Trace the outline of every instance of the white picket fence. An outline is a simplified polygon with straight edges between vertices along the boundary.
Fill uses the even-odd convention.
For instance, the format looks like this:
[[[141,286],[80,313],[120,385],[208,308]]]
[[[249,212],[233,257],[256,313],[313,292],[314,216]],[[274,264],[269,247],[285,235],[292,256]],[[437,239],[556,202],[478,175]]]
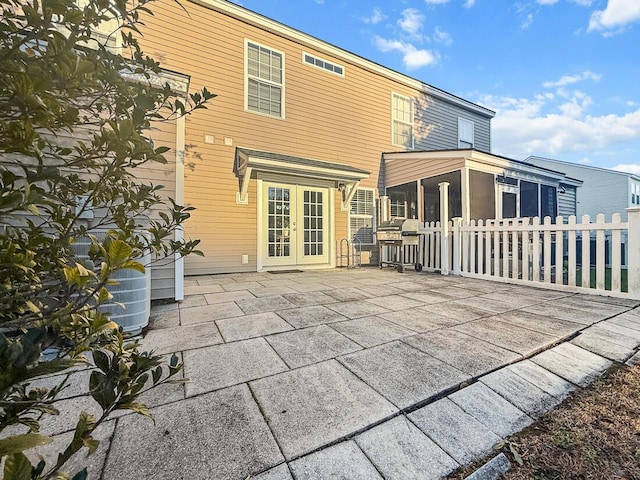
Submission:
[[[541,223],[539,217],[465,222],[458,218],[444,223],[425,223],[420,229],[421,239],[418,247],[405,247],[404,263],[420,263],[424,270],[518,284],[534,285],[561,290],[640,299],[640,209],[627,209],[629,220],[624,223],[618,213],[607,222],[604,215],[598,215],[593,223],[587,214],[578,221],[573,216],[566,219],[545,217]]]

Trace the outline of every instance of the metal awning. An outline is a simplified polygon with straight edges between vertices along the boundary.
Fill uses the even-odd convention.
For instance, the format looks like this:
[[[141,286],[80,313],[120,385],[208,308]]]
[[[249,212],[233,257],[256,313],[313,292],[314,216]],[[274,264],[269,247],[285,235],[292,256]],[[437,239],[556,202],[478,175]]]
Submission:
[[[348,206],[361,180],[370,177],[370,172],[347,165],[275,153],[242,148],[236,148],[236,155],[234,171],[239,180],[239,190],[237,194],[237,203],[248,203],[248,186],[253,174],[257,172],[265,172],[334,181],[342,194],[342,208]]]

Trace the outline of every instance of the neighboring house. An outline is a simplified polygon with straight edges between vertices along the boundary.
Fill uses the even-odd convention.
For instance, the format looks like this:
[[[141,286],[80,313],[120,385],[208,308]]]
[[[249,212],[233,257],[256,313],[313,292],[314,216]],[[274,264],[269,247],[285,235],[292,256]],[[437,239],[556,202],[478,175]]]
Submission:
[[[476,150],[457,150],[384,153],[384,182],[391,206],[391,216],[420,219],[427,222],[440,221],[440,208],[439,183],[449,182],[449,213],[451,217],[460,217],[465,220],[479,220],[524,217],[555,217],[561,213],[575,214],[575,208],[572,212],[564,205],[563,196],[570,192],[575,192],[582,182],[567,177],[564,173]]]
[[[205,110],[198,110],[186,119],[186,128],[177,135],[184,147],[184,162],[178,162],[174,183],[179,198],[183,191],[185,204],[198,208],[185,226],[185,236],[202,240],[199,246],[206,256],[185,259],[186,274],[199,274],[334,266],[339,240],[359,235],[365,249],[375,251],[375,199],[384,193],[382,153],[392,151],[415,151],[469,148],[489,152],[491,148],[490,122],[494,112],[226,1],[200,0],[183,3],[163,2],[154,5],[154,16],[144,18],[142,45],[145,52],[159,60],[164,68],[189,75],[194,91],[204,86],[218,95]]]
[[[632,207],[640,207],[640,177],[632,174],[596,167],[534,156],[530,156],[524,161],[530,164],[561,171],[572,177],[581,179],[583,183],[577,194],[577,204],[576,213],[579,217],[586,214],[591,215],[591,221],[595,221],[596,215],[601,213],[605,215],[607,221],[611,221],[612,214],[621,213],[624,222],[627,218],[626,209]]]

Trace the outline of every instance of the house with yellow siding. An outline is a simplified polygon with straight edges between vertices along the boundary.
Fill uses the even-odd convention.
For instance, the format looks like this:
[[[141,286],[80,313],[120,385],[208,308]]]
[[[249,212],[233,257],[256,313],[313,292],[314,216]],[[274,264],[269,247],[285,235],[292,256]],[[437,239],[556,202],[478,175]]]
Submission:
[[[423,152],[419,160],[427,168],[431,151],[453,151],[450,156],[439,155],[439,162],[448,158],[453,166],[441,165],[438,174],[459,169],[459,158],[484,152],[483,160],[490,159],[492,111],[224,0],[189,0],[181,5],[171,0],[161,0],[154,5],[154,16],[144,17],[141,44],[145,52],[160,61],[163,68],[189,76],[191,91],[206,87],[217,95],[206,110],[199,110],[176,124],[175,198],[197,209],[185,226],[185,236],[200,239],[204,257],[193,257],[176,263],[174,295],[155,289],[154,298],[168,297],[181,298],[181,272],[192,275],[234,272],[335,267],[340,240],[357,237],[366,258],[375,263],[375,251],[376,199],[385,194],[385,169],[402,168],[396,152]],[[422,203],[427,196],[416,182],[416,194]],[[418,219],[426,220],[423,207],[413,213]],[[395,152],[385,164],[384,152]],[[415,180],[429,176],[416,172]],[[402,175],[391,172],[392,178],[406,178]],[[537,167],[527,166],[534,174]]]

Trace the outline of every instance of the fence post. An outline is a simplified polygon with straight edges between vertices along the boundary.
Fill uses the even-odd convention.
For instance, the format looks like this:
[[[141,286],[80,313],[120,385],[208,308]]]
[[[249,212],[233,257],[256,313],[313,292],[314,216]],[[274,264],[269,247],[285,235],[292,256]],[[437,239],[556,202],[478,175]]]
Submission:
[[[626,208],[628,216],[628,257],[627,261],[628,267],[628,293],[630,298],[635,299],[640,299],[640,208]]]
[[[440,258],[441,274],[446,275],[450,275],[449,248],[449,188],[450,182],[442,182],[438,184],[440,195],[440,223],[442,228],[440,250]]]
[[[453,275],[461,275],[462,257],[462,235],[461,231],[462,217],[454,217],[453,220],[453,227],[452,231],[453,241],[453,260],[452,271]]]

